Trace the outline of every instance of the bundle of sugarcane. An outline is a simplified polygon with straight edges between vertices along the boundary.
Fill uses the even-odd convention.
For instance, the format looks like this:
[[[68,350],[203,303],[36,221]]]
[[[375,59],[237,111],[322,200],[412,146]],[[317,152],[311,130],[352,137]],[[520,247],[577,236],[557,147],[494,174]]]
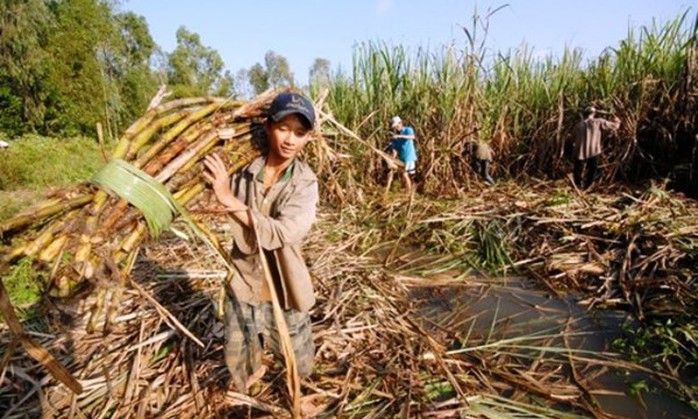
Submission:
[[[108,168],[97,174],[91,183],[82,184],[54,193],[44,202],[0,223],[0,274],[23,257],[32,258],[37,268],[50,270],[50,281],[47,288],[51,296],[66,297],[93,285],[112,285],[120,283],[128,272],[141,243],[148,235],[157,236],[176,212],[173,206],[191,204],[206,188],[202,174],[204,156],[217,151],[227,162],[230,172],[234,173],[260,153],[253,140],[260,127],[259,121],[275,92],[270,91],[251,101],[235,101],[217,98],[185,98],[165,103],[148,111],[127,129],[112,151]],[[154,221],[143,213],[155,212],[155,220],[161,215],[165,206],[165,221]],[[152,185],[164,185],[164,189],[153,194],[144,193],[143,188],[158,189]],[[122,190],[121,196],[114,193],[117,183]],[[160,195],[168,195],[173,202],[169,202]],[[215,246],[215,237],[208,234]],[[138,174],[147,179],[137,179]]]

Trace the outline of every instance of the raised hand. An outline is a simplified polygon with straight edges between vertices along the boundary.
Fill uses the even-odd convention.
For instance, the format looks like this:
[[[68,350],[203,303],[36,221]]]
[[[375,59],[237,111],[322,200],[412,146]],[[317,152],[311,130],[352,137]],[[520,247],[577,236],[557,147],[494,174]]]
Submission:
[[[232,210],[240,209],[239,207],[243,205],[234,195],[230,187],[230,180],[224,162],[218,154],[214,153],[205,157],[204,164],[207,170],[203,175],[206,180],[210,181],[215,195],[219,202],[226,207]]]

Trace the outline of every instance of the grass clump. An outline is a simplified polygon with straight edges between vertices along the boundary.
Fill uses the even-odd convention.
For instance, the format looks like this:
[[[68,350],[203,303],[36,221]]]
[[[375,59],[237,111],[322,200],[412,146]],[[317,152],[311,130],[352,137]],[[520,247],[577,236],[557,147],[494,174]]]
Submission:
[[[640,324],[630,321],[623,325],[623,336],[613,340],[612,345],[615,350],[627,355],[631,361],[657,371],[666,371],[681,381],[674,390],[676,397],[686,402],[698,412],[698,377],[698,329],[695,325],[695,315],[688,314],[673,318],[661,319],[656,319]],[[628,384],[630,393],[638,398],[642,392],[653,391],[657,389],[643,380]]]
[[[694,319],[690,319],[690,314],[688,319],[675,319],[669,318],[664,320],[656,319],[643,325],[637,325],[633,323],[629,323],[624,326],[625,337],[617,339],[614,343],[615,347],[630,355],[633,361],[645,364],[653,368],[677,371],[689,371],[698,372],[698,328],[693,324]]]
[[[478,224],[477,235],[479,246],[479,259],[481,264],[486,268],[496,272],[502,271],[506,273],[507,267],[513,263],[509,254],[509,250],[505,233],[500,223],[497,219],[493,219],[486,222]]]
[[[12,216],[41,198],[42,194],[38,191],[25,190],[19,191],[4,191],[0,190],[0,222],[10,218]]]
[[[33,262],[31,258],[24,258],[16,264],[12,266],[7,275],[3,276],[1,279],[9,295],[10,299],[21,321],[33,316],[34,311],[30,308],[40,302],[42,297],[42,292],[47,279],[47,273],[43,271],[34,269],[32,265]]]
[[[36,135],[26,135],[11,142],[11,146],[0,153],[0,191],[9,191],[25,189],[36,190],[50,187],[63,186],[86,180],[104,164],[96,140],[84,137],[64,138],[43,137]]]

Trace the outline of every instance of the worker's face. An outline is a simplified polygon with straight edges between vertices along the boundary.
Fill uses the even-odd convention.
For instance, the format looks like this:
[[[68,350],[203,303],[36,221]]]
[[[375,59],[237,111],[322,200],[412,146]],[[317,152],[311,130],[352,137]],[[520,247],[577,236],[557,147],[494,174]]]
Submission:
[[[270,148],[269,152],[270,156],[283,160],[293,159],[301,151],[304,146],[311,138],[311,131],[304,123],[302,117],[297,114],[291,114],[276,122],[268,122],[265,126],[266,132],[270,142]]]
[[[392,127],[392,130],[397,133],[401,132],[403,128],[403,124],[404,123],[400,122],[396,124]]]

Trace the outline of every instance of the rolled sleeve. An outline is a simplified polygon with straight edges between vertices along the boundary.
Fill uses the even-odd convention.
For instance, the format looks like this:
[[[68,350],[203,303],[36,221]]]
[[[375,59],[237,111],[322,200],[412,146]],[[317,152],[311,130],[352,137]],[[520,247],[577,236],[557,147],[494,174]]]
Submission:
[[[603,119],[601,124],[602,128],[603,129],[607,131],[613,131],[618,129],[620,125],[620,122],[616,122]]]

